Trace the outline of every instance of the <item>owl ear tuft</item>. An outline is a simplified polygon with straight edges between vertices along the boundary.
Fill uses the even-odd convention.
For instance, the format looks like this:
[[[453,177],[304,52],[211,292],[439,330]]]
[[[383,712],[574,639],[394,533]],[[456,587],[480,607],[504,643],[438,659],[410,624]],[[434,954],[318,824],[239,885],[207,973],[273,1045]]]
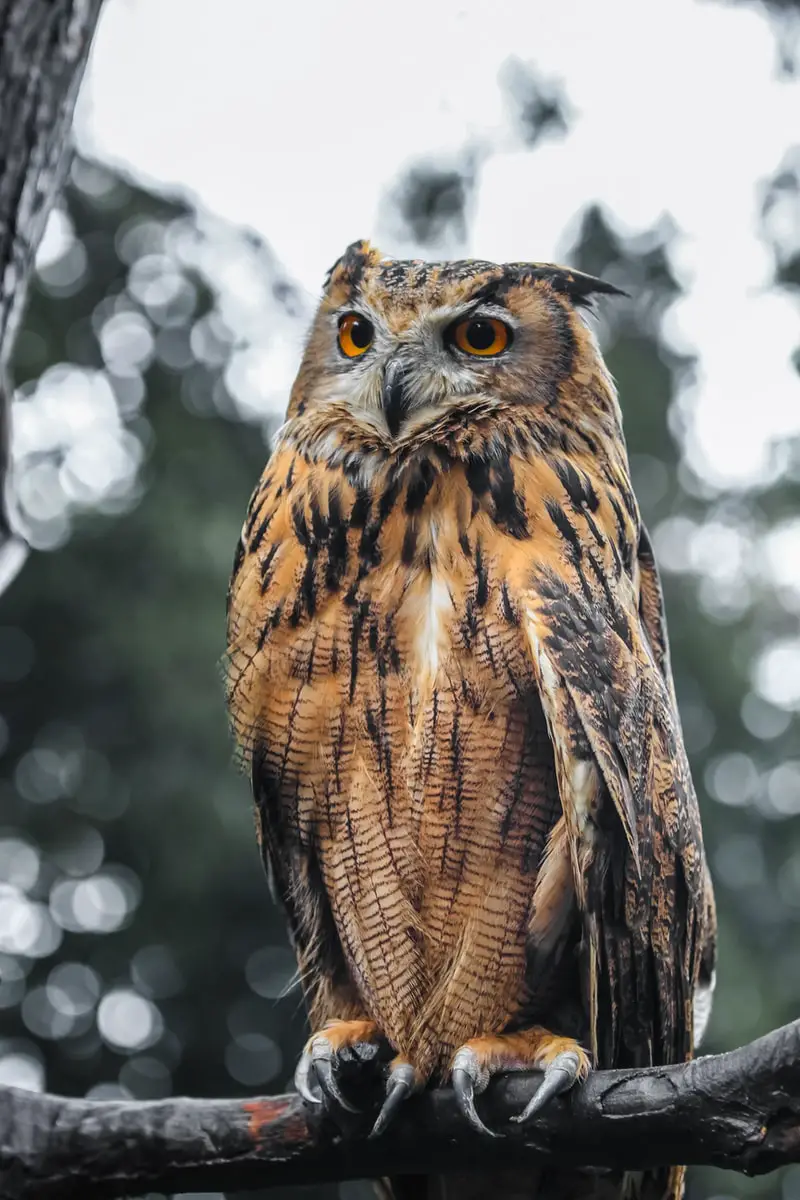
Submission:
[[[598,278],[572,269],[551,264],[534,264],[526,269],[525,274],[529,279],[546,281],[554,292],[565,295],[578,307],[590,307],[594,296],[600,294],[628,297],[628,293],[608,282]]]
[[[365,269],[370,262],[375,261],[380,257],[379,253],[371,244],[368,239],[361,239],[350,244],[342,255],[329,270],[325,278],[323,287],[325,291],[335,282],[351,288],[358,284]]]

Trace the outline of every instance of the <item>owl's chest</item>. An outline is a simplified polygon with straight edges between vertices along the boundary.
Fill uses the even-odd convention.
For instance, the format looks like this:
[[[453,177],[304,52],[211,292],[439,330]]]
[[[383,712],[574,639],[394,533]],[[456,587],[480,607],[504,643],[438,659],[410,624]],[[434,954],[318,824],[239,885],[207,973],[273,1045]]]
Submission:
[[[520,541],[499,528],[494,516],[476,504],[462,474],[453,471],[430,488],[423,504],[411,503],[408,490],[395,496],[389,511],[378,493],[333,524],[330,494],[319,506],[327,519],[305,514],[295,497],[287,508],[292,518],[270,524],[259,551],[261,568],[250,576],[260,595],[255,653],[243,656],[244,682],[237,693],[252,700],[248,727],[262,730],[283,816],[304,840],[318,837],[335,846],[351,846],[363,873],[374,861],[376,831],[383,831],[390,846],[389,858],[415,904],[423,906],[438,941],[449,923],[453,896],[463,896],[467,911],[475,898],[500,887],[502,909],[514,887],[529,899],[546,837],[558,811],[552,755],[537,691],[513,558],[520,558]]]
[[[466,709],[491,712],[523,701],[536,687],[520,606],[516,599],[514,556],[520,558],[520,543],[506,535],[476,504],[464,477],[452,472],[432,486],[424,504],[415,504],[411,488],[395,497],[390,510],[381,515],[384,500],[372,501],[370,518],[357,521],[355,505],[347,531],[328,533],[317,542],[306,528],[298,538],[295,520],[286,539],[265,551],[262,588],[267,646],[273,646],[271,671],[305,682],[308,688],[343,689],[346,705],[367,710],[371,728],[376,707],[385,714],[391,696],[394,734],[419,733],[420,724],[435,695],[457,690]]]
[[[337,475],[299,477],[271,509],[254,512],[255,562],[241,584],[256,596],[245,614],[253,614],[255,653],[242,651],[243,681],[237,693],[252,709],[247,726],[269,722],[269,741],[288,715],[304,737],[302,776],[333,773],[338,790],[345,762],[362,763],[373,778],[384,778],[395,793],[410,776],[416,795],[429,768],[458,774],[465,765],[482,756],[481,746],[504,754],[510,742],[518,745],[522,713],[537,689],[514,577],[522,543],[499,525],[496,513],[480,502],[464,470],[453,468],[437,475],[409,474],[403,488],[367,488],[350,496]]]
[[[452,501],[423,514],[411,524],[398,520],[394,529],[387,529],[387,544],[401,543],[400,554],[388,556],[382,567],[383,580],[376,587],[387,630],[397,651],[397,662],[421,708],[431,701],[432,692],[458,688],[466,705],[476,704],[479,696],[494,703],[518,700],[535,687],[529,648],[504,553],[503,537],[483,518],[464,521],[462,505]]]

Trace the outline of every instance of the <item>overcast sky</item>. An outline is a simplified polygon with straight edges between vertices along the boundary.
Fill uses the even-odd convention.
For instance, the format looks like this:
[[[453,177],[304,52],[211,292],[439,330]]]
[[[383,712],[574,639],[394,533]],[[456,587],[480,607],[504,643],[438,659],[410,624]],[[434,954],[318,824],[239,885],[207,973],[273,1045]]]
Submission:
[[[763,186],[797,139],[800,81],[777,77],[775,36],[762,16],[749,8],[688,0],[564,0],[441,3],[419,0],[348,7],[320,0],[268,3],[263,0],[106,0],[79,109],[81,147],[155,185],[183,191],[211,212],[259,231],[301,285],[316,294],[325,271],[350,240],[375,233],[381,197],[407,160],[426,154],[447,155],[488,136],[504,145],[483,167],[467,253],[498,260],[562,258],[584,205],[604,201],[626,230],[642,230],[669,212],[681,230],[672,261],[689,294],[667,316],[667,334],[678,348],[700,354],[698,389],[680,399],[693,416],[689,458],[718,483],[748,483],[764,471],[770,441],[800,430],[800,388],[790,358],[800,339],[797,306],[767,288],[775,263],[756,226]],[[534,63],[541,76],[562,78],[574,114],[570,135],[529,152],[513,142],[497,76],[511,54]]]

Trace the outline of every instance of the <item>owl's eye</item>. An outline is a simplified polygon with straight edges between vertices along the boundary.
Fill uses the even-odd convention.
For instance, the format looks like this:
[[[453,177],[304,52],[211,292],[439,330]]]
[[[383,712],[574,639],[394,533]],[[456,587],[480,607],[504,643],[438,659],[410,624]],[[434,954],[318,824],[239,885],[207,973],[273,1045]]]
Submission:
[[[462,351],[470,355],[487,357],[499,355],[509,346],[511,339],[511,332],[508,326],[498,319],[485,317],[464,319],[453,327],[450,336],[455,345]]]
[[[356,313],[350,313],[342,317],[339,322],[338,333],[338,344],[344,355],[350,358],[354,358],[364,354],[372,344],[374,336],[374,327],[368,319]]]

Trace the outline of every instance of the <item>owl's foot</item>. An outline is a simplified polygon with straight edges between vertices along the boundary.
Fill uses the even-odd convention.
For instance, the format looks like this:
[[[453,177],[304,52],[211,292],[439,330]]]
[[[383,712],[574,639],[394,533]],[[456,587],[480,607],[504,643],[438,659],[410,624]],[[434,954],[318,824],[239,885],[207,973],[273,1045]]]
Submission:
[[[362,1110],[346,1096],[342,1088],[342,1076],[357,1077],[363,1065],[376,1062],[382,1047],[386,1045],[378,1026],[370,1020],[343,1020],[330,1022],[309,1039],[299,1060],[294,1077],[295,1087],[305,1102],[315,1106],[324,1106],[329,1115],[335,1118],[342,1113],[357,1113]]]
[[[477,1037],[464,1044],[455,1054],[451,1070],[451,1080],[460,1109],[473,1128],[484,1134],[497,1136],[481,1119],[476,1110],[474,1098],[485,1090],[492,1076],[510,1071],[544,1069],[544,1077],[538,1089],[521,1113],[511,1119],[516,1123],[523,1123],[540,1110],[555,1096],[571,1088],[577,1081],[585,1079],[591,1066],[588,1055],[574,1039],[557,1036],[539,1026],[521,1032]]]

